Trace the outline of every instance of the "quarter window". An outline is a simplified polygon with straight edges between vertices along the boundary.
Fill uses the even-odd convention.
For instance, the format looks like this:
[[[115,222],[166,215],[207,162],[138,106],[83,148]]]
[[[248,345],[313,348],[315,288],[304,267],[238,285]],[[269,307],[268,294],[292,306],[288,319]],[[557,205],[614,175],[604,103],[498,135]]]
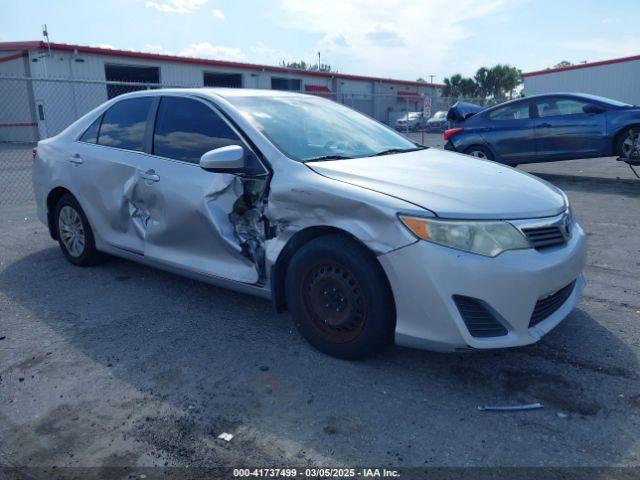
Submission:
[[[488,118],[492,120],[515,120],[528,119],[530,118],[529,111],[529,104],[530,103],[526,102],[509,105],[493,110],[488,114]]]
[[[547,100],[540,100],[537,102],[538,108],[538,113],[539,117],[545,117],[567,115],[584,114],[583,108],[587,102],[571,99],[552,98]]]
[[[144,151],[144,141],[147,118],[153,101],[153,97],[142,97],[123,100],[115,104],[105,112],[99,132],[98,143],[100,144],[128,150],[140,151]]]
[[[102,120],[102,116],[100,116],[87,128],[80,138],[80,141],[91,143],[97,143],[98,134],[101,120]]]
[[[160,156],[199,164],[200,157],[205,153],[210,150],[230,145],[240,145],[242,142],[224,120],[209,107],[197,100],[177,97],[163,97],[158,110],[153,143],[153,154]]]

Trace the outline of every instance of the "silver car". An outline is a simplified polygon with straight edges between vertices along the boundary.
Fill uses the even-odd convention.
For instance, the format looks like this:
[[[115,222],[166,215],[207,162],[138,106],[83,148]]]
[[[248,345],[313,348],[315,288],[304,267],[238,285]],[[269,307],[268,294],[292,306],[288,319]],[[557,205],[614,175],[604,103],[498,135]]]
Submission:
[[[301,334],[319,350],[341,358],[356,358],[375,352],[391,343],[445,351],[510,347],[534,343],[558,324],[576,306],[584,286],[585,235],[572,216],[566,196],[555,187],[509,167],[415,144],[382,124],[327,99],[285,92],[236,89],[178,89],[137,92],[114,98],[81,118],[60,134],[38,143],[33,172],[38,214],[70,262],[80,266],[95,265],[114,255],[271,300],[277,311],[289,310]]]

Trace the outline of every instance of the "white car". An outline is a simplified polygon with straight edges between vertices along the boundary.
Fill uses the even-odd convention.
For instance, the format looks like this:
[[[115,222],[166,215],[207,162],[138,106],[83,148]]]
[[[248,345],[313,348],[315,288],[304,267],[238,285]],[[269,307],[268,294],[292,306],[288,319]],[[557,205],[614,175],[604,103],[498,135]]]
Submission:
[[[423,112],[407,112],[406,114],[396,120],[396,125],[395,123],[396,130],[403,131],[417,131],[423,128],[425,124],[425,120]]]
[[[137,92],[115,98],[88,113],[57,136],[38,143],[32,173],[39,215],[71,264],[83,266],[98,264],[113,255],[272,300],[278,312],[288,309],[303,336],[321,351],[343,358],[360,358],[391,343],[447,351],[509,347],[534,343],[566,317],[578,302],[584,285],[585,235],[572,216],[565,194],[550,184],[506,166],[415,144],[382,124],[330,100],[287,92],[235,89],[180,89]]]

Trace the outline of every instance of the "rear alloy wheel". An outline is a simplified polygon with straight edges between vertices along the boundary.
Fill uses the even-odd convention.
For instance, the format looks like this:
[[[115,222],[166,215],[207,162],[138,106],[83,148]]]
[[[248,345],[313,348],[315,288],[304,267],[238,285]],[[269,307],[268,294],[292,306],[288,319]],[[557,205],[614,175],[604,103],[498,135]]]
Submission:
[[[101,263],[108,259],[107,255],[98,251],[95,247],[94,236],[88,221],[81,207],[73,195],[69,194],[65,194],[60,199],[56,205],[55,212],[55,224],[58,241],[65,257],[72,263],[79,266],[89,266]]]
[[[389,285],[381,267],[375,258],[355,241],[345,236],[336,234],[317,238],[304,245],[293,257],[287,270],[286,279],[287,304],[298,330],[317,349],[329,355],[346,359],[360,358],[377,352],[392,342],[395,325],[395,310]]]
[[[473,146],[464,151],[465,154],[471,156],[481,159],[486,160],[493,160],[494,158],[491,152],[487,148],[480,146]]]

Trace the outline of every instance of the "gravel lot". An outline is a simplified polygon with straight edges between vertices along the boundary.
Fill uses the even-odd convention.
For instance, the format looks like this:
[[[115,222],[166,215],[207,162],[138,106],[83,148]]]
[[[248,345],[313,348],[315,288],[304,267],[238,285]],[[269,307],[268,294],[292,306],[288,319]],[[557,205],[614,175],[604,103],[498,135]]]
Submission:
[[[535,346],[509,350],[463,354],[440,354],[394,347],[374,358],[357,362],[340,361],[317,353],[297,334],[288,315],[275,315],[269,303],[117,259],[95,269],[70,266],[37,218],[31,201],[7,203],[0,209],[0,464],[40,466],[264,466],[599,466],[640,465],[640,274],[640,184],[626,167],[609,158],[525,166],[530,171],[565,190],[590,241],[585,298],[567,320]],[[546,405],[542,410],[507,413],[479,412],[476,405],[537,401]],[[441,145],[439,134],[426,137],[429,145]],[[229,443],[216,437],[224,431],[235,435]]]

